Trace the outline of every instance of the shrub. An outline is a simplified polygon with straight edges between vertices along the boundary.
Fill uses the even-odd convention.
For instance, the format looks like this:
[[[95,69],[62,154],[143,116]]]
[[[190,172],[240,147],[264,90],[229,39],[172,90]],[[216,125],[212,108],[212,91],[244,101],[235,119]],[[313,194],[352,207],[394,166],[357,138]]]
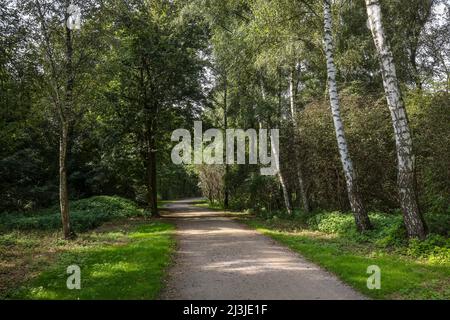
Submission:
[[[90,198],[74,201],[70,203],[70,216],[73,229],[78,232],[85,231],[97,227],[103,223],[114,219],[144,215],[143,210],[140,209],[130,200],[115,196],[96,196]],[[9,229],[28,230],[32,229],[51,230],[61,228],[61,220],[58,207],[54,207],[36,212],[20,213],[5,213],[0,216],[0,227],[3,229]]]
[[[354,224],[354,220],[353,216],[349,214],[345,214],[338,212],[331,212],[327,213],[321,213],[314,216],[310,218],[307,222],[309,226],[313,229],[323,232],[328,233],[336,233],[342,235],[347,234],[352,231],[350,230],[355,228]]]
[[[429,213],[425,214],[425,219],[429,229],[430,233],[434,233],[449,237],[450,233],[450,212],[448,212],[443,214],[437,213]]]
[[[327,213],[321,213],[309,218],[307,222],[309,227],[322,232],[338,234],[342,237],[358,242],[369,242],[379,247],[392,247],[411,257],[425,259],[433,263],[450,263],[450,240],[448,237],[432,233],[423,241],[417,239],[413,239],[408,241],[404,225],[402,216],[398,214],[370,213],[369,216],[374,227],[374,229],[361,234],[357,232],[352,215],[338,212],[331,212]],[[440,220],[442,230],[448,230],[447,224],[450,223],[442,217],[444,215],[426,215],[428,221],[435,221],[429,225],[435,228]]]
[[[426,259],[431,262],[438,263],[450,263],[450,239],[442,236],[434,234],[430,234],[426,240],[422,241],[415,239],[410,240],[407,250],[407,254],[414,257]]]
[[[403,217],[399,214],[391,214],[391,215],[380,213],[370,213],[369,216],[374,227],[374,229],[370,231],[370,237],[373,242],[377,245],[383,247],[398,246],[406,244],[407,240],[407,236],[405,227],[403,221]]]
[[[335,233],[341,236],[352,239],[359,242],[371,242],[383,247],[399,245],[406,243],[406,234],[401,215],[391,215],[380,213],[370,213],[369,216],[374,227],[374,229],[363,233],[359,233],[356,228],[353,215],[352,214],[336,212],[329,212],[327,213],[321,213],[313,216],[307,220],[307,224],[312,229],[327,233]]]

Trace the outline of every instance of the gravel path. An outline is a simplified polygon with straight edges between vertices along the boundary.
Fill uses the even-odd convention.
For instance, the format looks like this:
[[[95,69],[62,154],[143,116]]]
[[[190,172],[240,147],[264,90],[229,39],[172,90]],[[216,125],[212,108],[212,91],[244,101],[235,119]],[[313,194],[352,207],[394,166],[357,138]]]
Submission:
[[[316,299],[364,299],[364,297],[340,281],[335,277],[299,255],[276,243],[271,239],[233,220],[224,213],[192,206],[192,200],[181,200],[168,205],[170,211],[163,216],[174,221],[177,227],[177,239],[178,247],[174,264],[169,271],[166,287],[161,296],[162,299]]]

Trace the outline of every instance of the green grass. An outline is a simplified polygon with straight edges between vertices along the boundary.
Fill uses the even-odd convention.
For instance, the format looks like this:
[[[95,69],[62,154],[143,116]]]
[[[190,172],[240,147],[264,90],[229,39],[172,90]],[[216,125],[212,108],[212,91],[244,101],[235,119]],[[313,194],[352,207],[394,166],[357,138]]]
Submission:
[[[369,297],[377,299],[450,299],[450,261],[441,261],[437,263],[433,263],[428,260],[409,257],[399,250],[392,250],[388,248],[381,248],[368,242],[360,243],[334,233],[327,233],[299,228],[293,229],[285,228],[286,224],[292,225],[292,223],[275,223],[256,218],[251,218],[244,221],[250,226],[278,241],[335,274],[345,282]],[[366,285],[367,277],[366,270],[369,265],[378,265],[381,269],[381,289],[369,290]]]
[[[173,200],[159,200],[158,199],[157,204],[158,209],[163,209],[168,205],[166,204],[171,204],[169,203],[173,202]]]
[[[156,221],[152,222],[148,221],[128,229],[122,227],[111,231],[98,233],[94,232],[80,236],[75,244],[71,243],[67,249],[59,255],[55,262],[36,277],[28,281],[18,289],[10,290],[5,297],[11,299],[152,299],[156,298],[161,288],[165,271],[170,262],[170,257],[174,247],[174,241],[172,237],[173,225]],[[69,290],[66,286],[67,277],[66,270],[68,266],[75,264],[81,268],[81,290]]]
[[[212,203],[209,201],[205,199],[203,199],[192,203],[193,206],[203,208],[208,208],[214,210],[224,210],[223,205],[217,202]]]
[[[193,207],[205,208],[216,211],[224,211],[229,216],[239,217],[244,215],[248,215],[248,212],[244,212],[231,209],[226,209],[224,208],[222,203],[216,202],[212,203],[206,199],[202,199],[192,203]]]

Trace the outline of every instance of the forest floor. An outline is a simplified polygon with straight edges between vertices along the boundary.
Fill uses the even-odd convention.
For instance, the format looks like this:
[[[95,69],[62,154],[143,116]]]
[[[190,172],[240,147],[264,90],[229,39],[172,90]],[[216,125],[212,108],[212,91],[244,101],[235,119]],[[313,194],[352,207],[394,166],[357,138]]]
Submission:
[[[368,234],[364,237],[319,231],[304,223],[304,219],[290,219],[224,211],[199,199],[160,202],[162,218],[150,218],[132,202],[118,197],[98,196],[72,202],[74,224],[79,228],[77,239],[71,241],[63,240],[56,222],[59,217],[55,208],[25,215],[3,215],[3,227],[0,231],[0,299],[311,299],[450,299],[450,287],[449,248],[432,242],[432,238],[418,244],[434,254],[422,257],[408,253],[417,243],[379,247]],[[68,265],[81,266],[81,290],[69,290],[66,285]],[[367,268],[372,265],[379,266],[381,271],[381,289],[369,289]],[[53,221],[48,230],[39,229]],[[345,215],[339,214],[340,219],[346,219]],[[383,228],[391,227],[389,221]]]
[[[346,285],[331,274],[269,238],[234,220],[236,215],[194,206],[195,200],[181,200],[168,205],[163,217],[177,225],[176,235],[178,246],[173,265],[169,270],[167,284],[161,295],[161,299],[365,299],[365,297]]]
[[[330,234],[304,229],[293,230],[281,222],[277,223],[269,222],[265,220],[252,217],[241,220],[246,224],[298,253],[336,275],[343,281],[367,296],[376,299],[450,299],[450,272],[449,263],[431,263],[423,259],[415,259],[400,253],[394,249],[384,248],[379,248],[368,243],[358,243],[335,234]],[[380,274],[380,288],[369,289],[367,285],[368,278],[371,274],[367,272],[368,266],[379,266]]]
[[[0,236],[0,299],[155,299],[161,290],[162,280],[165,275],[175,243],[172,236],[173,226],[158,220],[137,217],[110,221],[91,231],[79,233],[77,239],[70,241],[62,240],[60,231],[11,231]],[[81,290],[70,290],[66,287],[67,267],[74,264],[80,266]]]

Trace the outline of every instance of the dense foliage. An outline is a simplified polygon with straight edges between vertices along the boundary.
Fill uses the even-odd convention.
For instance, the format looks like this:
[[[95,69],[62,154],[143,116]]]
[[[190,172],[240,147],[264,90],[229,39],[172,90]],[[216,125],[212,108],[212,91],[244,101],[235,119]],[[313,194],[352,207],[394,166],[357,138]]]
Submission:
[[[1,224],[7,228],[59,228],[56,204],[59,198],[61,211],[67,202],[62,189],[67,185],[69,198],[73,200],[100,195],[115,195],[136,201],[157,215],[156,200],[194,196],[202,192],[204,196],[227,207],[257,211],[354,211],[348,195],[358,192],[365,210],[395,214],[403,208],[398,185],[398,154],[376,47],[369,29],[365,1],[333,1],[331,7],[332,31],[337,89],[348,148],[355,170],[355,192],[349,190],[348,177],[343,169],[328,99],[329,74],[323,48],[323,5],[329,1],[243,0],[217,1],[148,1],[144,0],[72,1],[81,8],[83,18],[80,30],[71,30],[64,26],[68,1],[7,1],[0,11],[0,198]],[[426,220],[449,221],[450,178],[449,45],[450,12],[448,2],[437,0],[399,1],[382,2],[383,25],[390,44],[412,136],[415,164],[413,194]],[[177,166],[171,162],[171,132],[178,128],[192,129],[194,119],[204,121],[204,128],[280,128],[280,173],[274,176],[260,176],[258,165]],[[69,209],[74,229],[83,231],[124,212],[120,210],[93,214],[91,208],[75,201]],[[446,223],[437,228],[430,222],[430,231],[447,235]],[[92,198],[86,201],[126,201],[118,198]]]
[[[106,196],[97,196],[93,197],[71,202],[70,206],[71,212],[71,218],[74,230],[80,232],[95,228],[108,221],[124,218],[144,216],[146,214],[142,209],[138,208],[134,202],[130,200],[118,197]],[[12,229],[19,230],[53,230],[61,228],[61,220],[58,207],[54,206],[50,208],[37,211],[27,212],[17,212],[3,213],[0,217],[0,225],[3,231]]]

